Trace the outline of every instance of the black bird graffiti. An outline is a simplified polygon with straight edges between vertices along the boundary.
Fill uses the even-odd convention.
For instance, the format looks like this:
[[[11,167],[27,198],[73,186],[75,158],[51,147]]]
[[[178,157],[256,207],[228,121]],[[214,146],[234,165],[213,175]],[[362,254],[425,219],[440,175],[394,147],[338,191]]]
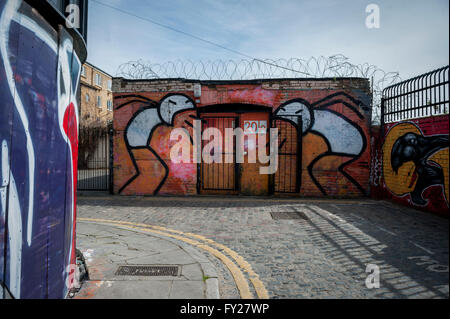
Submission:
[[[425,205],[429,202],[422,197],[423,191],[427,188],[433,185],[444,185],[444,177],[443,170],[436,162],[429,161],[429,157],[438,151],[449,146],[449,139],[448,135],[438,135],[429,137],[425,137],[414,133],[407,133],[396,140],[391,151],[391,164],[393,171],[397,174],[400,167],[406,162],[411,161],[415,164],[415,168],[409,188],[411,187],[417,179],[417,183],[414,189],[410,194],[412,202],[418,205]]]

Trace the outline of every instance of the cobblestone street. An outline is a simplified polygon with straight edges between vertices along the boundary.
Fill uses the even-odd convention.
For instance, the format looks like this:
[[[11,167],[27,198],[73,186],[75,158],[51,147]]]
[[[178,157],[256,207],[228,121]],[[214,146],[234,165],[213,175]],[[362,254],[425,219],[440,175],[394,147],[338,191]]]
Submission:
[[[214,197],[125,197],[97,194],[81,194],[78,200],[77,218],[101,219],[151,225],[203,236],[236,252],[259,277],[271,298],[449,298],[448,252],[449,238],[449,227],[448,220],[426,213],[395,205],[388,202],[365,199],[355,200],[327,200],[276,198]],[[233,278],[220,260],[209,255],[210,259],[217,268],[221,298],[239,298]],[[368,275],[366,268],[368,264],[378,265],[380,272],[380,288],[368,289],[365,282]],[[246,277],[251,280],[249,272],[243,271]]]

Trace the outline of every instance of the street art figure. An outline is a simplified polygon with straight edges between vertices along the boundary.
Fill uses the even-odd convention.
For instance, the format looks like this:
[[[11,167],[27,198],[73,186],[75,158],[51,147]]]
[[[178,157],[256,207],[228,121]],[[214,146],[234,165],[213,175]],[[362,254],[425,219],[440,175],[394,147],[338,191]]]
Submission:
[[[147,105],[142,107],[139,111],[135,113],[128,123],[124,134],[124,138],[126,146],[136,172],[119,190],[119,194],[141,174],[133,152],[136,150],[143,149],[149,150],[157,159],[161,163],[165,170],[164,175],[160,183],[154,187],[153,195],[156,195],[164,184],[169,174],[169,168],[166,163],[154,149],[150,145],[153,133],[159,125],[173,126],[175,117],[179,113],[191,110],[196,110],[196,106],[190,97],[180,94],[169,94],[161,100],[159,104],[142,96],[137,96],[138,99],[142,99],[146,101]],[[127,104],[137,101],[142,102],[139,100],[133,100],[116,107],[119,109]]]
[[[443,158],[448,157],[449,140],[448,135],[437,135],[425,137],[417,126],[411,123],[402,123],[393,127],[388,133],[383,150],[384,156],[384,177],[387,185],[394,194],[401,196],[409,194],[414,205],[425,206],[428,204],[428,200],[423,198],[423,194],[426,189],[432,186],[443,186],[445,195],[447,201],[448,199],[448,162],[442,161]],[[446,153],[441,153],[447,148]]]
[[[436,152],[441,149],[449,146],[449,140],[448,136],[442,135],[426,137],[413,133],[408,133],[398,138],[392,149],[391,156],[391,162],[392,168],[397,175],[398,169],[405,163],[409,161],[413,161],[416,167],[410,184],[417,182],[414,190],[410,193],[412,202],[418,205],[426,205],[428,201],[422,198],[423,191],[428,187],[434,185],[442,185],[444,181],[443,169],[434,162],[429,161],[429,157]]]
[[[350,157],[351,159],[342,163],[337,169],[341,173],[365,195],[365,190],[354,178],[343,170],[346,166],[356,161],[365,152],[367,143],[365,135],[361,128],[355,123],[343,115],[329,108],[333,105],[340,103],[356,114],[360,119],[364,118],[357,109],[357,105],[363,104],[344,93],[337,93],[313,104],[301,99],[290,100],[279,107],[274,114],[274,119],[278,119],[290,122],[293,125],[305,135],[309,133],[317,135],[323,138],[327,145],[328,151],[318,155],[307,167],[310,177],[321,192],[325,195],[328,193],[315,177],[313,171],[315,164],[324,157],[329,156]],[[352,101],[352,104],[341,100],[336,100],[322,104],[324,102],[337,96],[338,95],[343,95]],[[301,123],[297,122],[301,116]]]

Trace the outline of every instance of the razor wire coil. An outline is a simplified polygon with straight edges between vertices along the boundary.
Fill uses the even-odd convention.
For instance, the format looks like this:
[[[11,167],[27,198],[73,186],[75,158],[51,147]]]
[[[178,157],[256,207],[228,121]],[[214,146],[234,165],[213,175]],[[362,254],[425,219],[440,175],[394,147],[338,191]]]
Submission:
[[[379,122],[381,98],[383,89],[401,81],[400,77],[398,72],[387,72],[374,65],[368,63],[358,64],[351,63],[347,57],[341,54],[337,54],[328,57],[322,56],[305,59],[296,58],[284,59],[256,59],[195,61],[189,60],[178,60],[161,63],[153,63],[142,60],[131,61],[121,64],[117,70],[116,76],[128,79],[155,79],[178,78],[201,80],[248,80],[294,78],[365,78],[371,81],[373,100],[373,112],[372,119],[375,123]]]

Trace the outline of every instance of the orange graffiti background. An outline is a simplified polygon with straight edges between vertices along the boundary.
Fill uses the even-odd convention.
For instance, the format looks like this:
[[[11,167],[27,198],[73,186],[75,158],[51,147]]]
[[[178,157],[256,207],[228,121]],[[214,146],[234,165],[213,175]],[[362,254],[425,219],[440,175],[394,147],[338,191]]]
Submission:
[[[170,161],[170,149],[177,141],[170,141],[170,135],[173,128],[186,128],[192,137],[192,127],[185,122],[192,123],[195,112],[190,111],[178,114],[175,118],[174,126],[159,125],[154,131],[149,145],[158,154],[168,167],[168,176],[158,194],[189,195],[197,194],[197,164],[175,164]],[[203,87],[201,101],[196,105],[200,109],[205,105],[220,103],[238,103],[262,105],[270,105],[274,111],[285,101],[300,97],[312,103],[326,97],[336,91],[318,90],[284,92],[280,90],[264,90],[260,86],[244,85],[224,86],[224,89]],[[145,102],[138,101],[114,111],[114,191],[116,192],[136,173],[124,142],[124,133],[127,123]],[[337,169],[343,164],[353,158],[349,157],[330,155],[322,158],[313,167],[313,175],[330,196],[359,196],[363,195],[359,189]],[[123,190],[122,195],[151,195],[164,178],[165,168],[150,150],[144,149],[133,149],[132,151],[141,174]],[[311,162],[319,155],[328,151],[327,141],[321,136],[309,133],[303,136],[303,148],[301,164],[301,185],[300,192],[296,195],[313,196],[324,196],[312,179],[307,169]],[[370,153],[370,147],[366,147],[359,158],[347,166],[343,170],[355,180],[364,190],[368,190]],[[342,96],[338,102],[328,108],[346,118],[360,128],[365,137],[366,141],[370,141],[369,128],[366,117],[362,118],[342,103],[353,103],[349,98]],[[134,92],[134,94],[144,96],[158,103],[168,92]],[[127,99],[118,100],[114,99],[115,108],[119,103],[125,103]],[[179,92],[190,96],[193,92]],[[361,115],[365,113],[359,109]],[[352,94],[350,90],[346,93]]]

